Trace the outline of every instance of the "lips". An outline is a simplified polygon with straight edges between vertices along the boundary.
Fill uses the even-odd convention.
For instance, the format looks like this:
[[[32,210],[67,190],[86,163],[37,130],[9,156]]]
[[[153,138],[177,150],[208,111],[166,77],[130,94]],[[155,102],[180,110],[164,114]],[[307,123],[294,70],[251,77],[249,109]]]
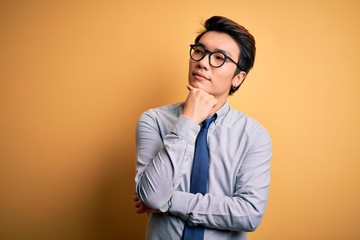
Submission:
[[[196,79],[201,80],[208,80],[210,79],[201,73],[199,72],[194,72],[193,75]]]

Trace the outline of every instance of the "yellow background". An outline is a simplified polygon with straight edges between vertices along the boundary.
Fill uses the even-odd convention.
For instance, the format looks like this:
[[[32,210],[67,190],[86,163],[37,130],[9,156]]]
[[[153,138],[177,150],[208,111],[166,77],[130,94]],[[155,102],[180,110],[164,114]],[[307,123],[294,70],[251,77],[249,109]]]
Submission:
[[[143,239],[147,217],[135,214],[133,203],[135,163],[135,125],[140,114],[147,109],[185,100],[186,94],[189,44],[193,41],[202,21],[213,15],[224,15],[247,27],[257,40],[257,56],[254,67],[242,87],[230,100],[232,106],[260,121],[271,132],[274,148],[271,189],[267,208],[262,223],[256,232],[249,235],[251,239],[331,240],[344,239],[360,239],[360,174],[360,126],[360,46],[360,1],[354,0],[313,1],[259,0],[246,1],[234,0],[164,1],[12,1],[2,0],[0,4],[0,240],[29,239],[71,240],[76,239]]]

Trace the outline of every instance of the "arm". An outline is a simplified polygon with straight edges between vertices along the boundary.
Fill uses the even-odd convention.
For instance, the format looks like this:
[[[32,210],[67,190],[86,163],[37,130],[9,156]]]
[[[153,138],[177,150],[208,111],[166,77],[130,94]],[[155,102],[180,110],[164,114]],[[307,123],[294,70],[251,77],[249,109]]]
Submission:
[[[233,195],[231,196],[217,196],[210,194],[201,195],[175,191],[172,198],[172,207],[169,212],[178,216],[191,224],[199,224],[210,228],[214,228],[226,230],[241,231],[254,231],[259,224],[264,212],[268,194],[270,178],[270,163],[272,151],[270,136],[264,130],[261,135],[255,139],[253,145],[245,157],[241,167],[237,175],[237,179]]]
[[[180,177],[186,173],[187,165],[193,157],[195,141],[200,128],[199,124],[210,114],[217,102],[214,97],[199,89],[188,86],[189,94],[184,105],[183,113],[179,117],[171,131],[166,136],[162,137],[159,123],[154,114],[150,114],[150,112],[144,113],[140,118],[137,128],[137,171],[135,180],[137,194],[146,205],[151,208],[158,209],[166,203],[171,197],[178,185]]]
[[[134,205],[136,209],[136,213],[140,214],[145,213],[160,213],[159,210],[151,208],[150,208],[144,204],[137,194],[135,192],[134,198],[133,196]]]
[[[137,128],[137,156],[136,190],[138,195],[145,204],[151,208],[158,209],[166,203],[170,198],[178,184],[178,179],[183,175],[187,165],[187,159],[191,159],[193,155],[195,140],[200,127],[199,125],[189,120],[181,114],[172,129],[167,135],[162,136],[159,122],[155,113],[147,112],[140,117]]]

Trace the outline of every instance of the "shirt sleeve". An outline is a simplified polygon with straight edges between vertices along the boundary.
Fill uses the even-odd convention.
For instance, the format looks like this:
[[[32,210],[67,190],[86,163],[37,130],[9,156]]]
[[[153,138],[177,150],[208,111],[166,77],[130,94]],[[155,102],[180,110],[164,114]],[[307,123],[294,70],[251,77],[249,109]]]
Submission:
[[[176,191],[172,197],[172,206],[169,212],[178,216],[191,225],[202,225],[206,227],[226,230],[239,231],[253,231],[257,228],[264,213],[268,195],[270,180],[270,165],[272,153],[272,146],[270,137],[264,129],[261,134],[255,139],[253,145],[247,153],[244,159],[240,169],[237,175],[236,185],[232,196],[221,196],[209,194],[202,195]]]
[[[153,208],[158,209],[162,206],[169,200],[178,184],[180,177],[184,174],[188,163],[191,159],[194,151],[195,140],[200,129],[199,125],[182,115],[179,116],[175,124],[169,132],[162,137],[163,123],[158,122],[157,116],[149,111],[141,115],[138,123],[136,133],[137,156],[136,173],[135,181],[137,193],[146,205]]]

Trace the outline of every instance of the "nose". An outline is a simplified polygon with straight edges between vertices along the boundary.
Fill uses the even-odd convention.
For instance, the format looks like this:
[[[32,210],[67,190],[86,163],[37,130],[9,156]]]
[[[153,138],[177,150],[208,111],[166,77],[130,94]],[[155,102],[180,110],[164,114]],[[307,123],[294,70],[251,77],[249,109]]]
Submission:
[[[205,55],[201,60],[197,62],[198,67],[203,69],[208,70],[210,67],[210,57],[209,53],[205,53]]]

